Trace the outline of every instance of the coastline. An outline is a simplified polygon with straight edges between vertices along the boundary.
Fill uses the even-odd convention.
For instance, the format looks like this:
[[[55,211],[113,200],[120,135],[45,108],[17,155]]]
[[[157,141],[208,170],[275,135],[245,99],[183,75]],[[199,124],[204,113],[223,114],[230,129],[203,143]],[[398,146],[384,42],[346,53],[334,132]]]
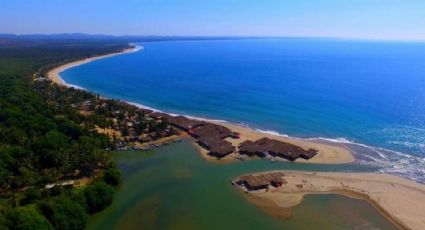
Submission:
[[[299,139],[281,136],[263,132],[250,128],[230,123],[226,121],[208,119],[189,116],[185,116],[192,119],[200,120],[224,126],[235,132],[239,132],[241,135],[241,139],[226,139],[236,146],[246,140],[256,140],[265,137],[297,145],[305,149],[314,148],[318,150],[318,154],[309,160],[299,159],[294,162],[329,164],[342,164],[351,163],[355,161],[353,154],[348,149],[329,143],[319,143],[309,140]],[[47,72],[47,78],[59,85],[67,87],[82,88],[80,87],[68,84],[61,78],[60,73],[70,68],[89,63],[96,60],[139,51],[143,47],[134,46],[118,52],[86,58],[61,65],[52,69]],[[209,156],[207,151],[200,147],[198,144],[194,143],[194,145],[199,151],[201,156],[206,160],[212,162],[220,162],[220,163],[236,161],[239,155],[235,153],[229,155],[222,159],[218,160],[216,158]],[[127,102],[127,103],[138,107],[155,111],[160,111],[149,107],[135,103]],[[177,114],[173,114],[167,113],[172,116],[177,116]]]
[[[424,214],[425,210],[418,207],[410,209],[412,205],[425,203],[425,189],[423,184],[420,184],[408,179],[390,175],[373,173],[319,173],[289,172],[289,175],[294,175],[293,181],[300,181],[304,184],[303,180],[314,178],[314,186],[309,189],[295,187],[293,191],[286,191],[287,185],[281,190],[272,191],[274,193],[249,193],[248,195],[253,203],[267,203],[270,210],[279,216],[278,212],[285,208],[292,207],[300,203],[305,195],[312,194],[323,194],[330,193],[343,195],[367,200],[385,216],[401,229],[410,229],[411,225],[425,228],[425,218],[416,214]],[[226,139],[233,144],[237,144],[247,140],[255,140],[262,137],[266,137],[298,145],[304,148],[315,148],[319,151],[317,155],[309,160],[298,160],[295,162],[309,163],[332,164],[341,164],[350,163],[356,160],[351,151],[339,144],[328,142],[325,143],[307,139],[293,138],[264,132],[228,122],[187,116],[185,116],[191,119],[196,119],[224,126],[241,134],[241,139]],[[60,76],[60,73],[70,68],[103,58],[139,51],[139,47],[132,47],[122,51],[104,55],[97,56],[64,64],[48,71],[47,77],[55,83],[67,87],[76,87],[66,83]],[[195,144],[199,149],[200,154],[205,160],[218,163],[223,163],[235,161],[239,155],[235,154],[231,154],[226,158],[219,160],[209,156],[204,149]],[[410,192],[419,196],[419,199],[404,195]],[[136,103],[126,102],[129,104],[135,105],[141,108],[150,108]],[[424,197],[417,195],[416,190],[420,190]],[[315,184],[319,181],[324,181],[328,184]],[[392,199],[399,199],[399,202],[393,202]],[[176,114],[169,114],[175,117]],[[415,184],[412,189],[412,183]],[[416,185],[420,187],[415,189]]]
[[[68,84],[61,78],[60,73],[70,68],[78,66],[89,63],[96,60],[115,56],[139,51],[142,47],[131,45],[133,46],[113,53],[101,55],[96,56],[79,60],[63,64],[52,69],[47,72],[47,78],[49,79],[56,84],[68,87],[75,87],[73,86]]]
[[[314,194],[337,194],[353,198],[366,200],[397,227],[401,229],[425,229],[425,189],[425,185],[400,177],[386,174],[368,173],[306,172],[296,171],[270,171],[268,172],[256,173],[252,175],[264,174],[274,172],[283,172],[286,184],[278,188],[272,188],[267,191],[263,190],[251,192],[247,192],[246,198],[251,202],[271,215],[279,217],[286,210],[301,203],[305,195]]]

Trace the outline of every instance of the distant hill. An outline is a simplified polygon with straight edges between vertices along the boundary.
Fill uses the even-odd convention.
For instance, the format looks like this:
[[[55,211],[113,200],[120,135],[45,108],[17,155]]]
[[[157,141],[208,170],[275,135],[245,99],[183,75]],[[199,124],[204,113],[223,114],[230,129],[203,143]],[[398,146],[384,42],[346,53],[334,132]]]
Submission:
[[[22,35],[12,34],[0,34],[0,44],[4,44],[8,42],[15,41],[23,40],[30,41],[40,41],[47,40],[51,41],[58,40],[56,41],[85,40],[83,41],[92,40],[104,40],[127,41],[131,42],[148,41],[158,41],[165,40],[163,41],[176,40],[195,40],[232,39],[243,39],[254,38],[252,37],[243,37],[221,36],[169,36],[147,35],[140,36],[132,35],[124,35],[118,36],[99,34],[70,33],[58,34],[26,34]]]

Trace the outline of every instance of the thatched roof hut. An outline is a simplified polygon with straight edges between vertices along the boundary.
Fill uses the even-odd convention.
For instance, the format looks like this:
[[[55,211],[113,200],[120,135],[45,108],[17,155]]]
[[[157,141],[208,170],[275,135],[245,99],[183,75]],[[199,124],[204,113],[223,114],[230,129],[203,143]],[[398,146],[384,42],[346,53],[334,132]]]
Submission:
[[[239,153],[251,156],[256,155],[260,157],[263,157],[267,155],[279,157],[292,161],[293,161],[299,158],[309,159],[317,154],[317,150],[311,149],[306,150],[296,145],[264,137],[258,140],[254,141],[248,141],[250,140],[244,142],[239,145]]]
[[[286,183],[284,179],[283,178],[284,174],[280,172],[272,172],[274,173],[270,173],[259,175],[255,175],[257,176],[251,175],[243,176],[238,179],[237,184],[238,184],[245,187],[248,191],[254,190],[265,189],[269,187],[270,185],[275,187],[279,187]]]

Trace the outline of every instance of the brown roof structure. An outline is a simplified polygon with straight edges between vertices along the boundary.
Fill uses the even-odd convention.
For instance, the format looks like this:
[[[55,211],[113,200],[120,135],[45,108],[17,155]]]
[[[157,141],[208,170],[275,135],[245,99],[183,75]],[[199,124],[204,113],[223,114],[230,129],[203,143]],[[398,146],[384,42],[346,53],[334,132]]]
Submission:
[[[157,112],[153,112],[148,115],[148,116],[153,118],[156,119],[167,119],[173,116],[170,115],[165,113]]]
[[[182,116],[170,116],[166,118],[168,122],[169,123],[174,126],[185,131],[188,131],[193,128],[206,124],[204,121],[200,121],[192,119]]]
[[[275,173],[271,173],[259,175],[256,176],[252,175],[243,176],[238,179],[237,184],[245,186],[248,190],[254,190],[263,189],[267,188],[270,184],[276,187],[280,186],[287,182],[283,179],[284,174],[280,172],[273,172]]]
[[[239,134],[233,132],[229,129],[226,127],[219,125],[208,123],[190,130],[191,131],[191,135],[197,138],[205,137],[207,136],[211,137],[212,136],[217,139],[224,139],[228,137],[237,137],[238,135]]]
[[[293,161],[299,158],[309,159],[317,154],[317,150],[311,149],[305,150],[299,146],[284,142],[279,141],[264,137],[256,141],[248,141],[250,140],[244,142],[239,145],[239,153],[244,154],[251,156],[256,155],[260,157],[263,157],[267,155],[279,157],[292,161]]]
[[[269,182],[259,177],[251,175],[247,175],[249,176],[245,176],[241,177],[238,183],[245,186],[250,190],[253,190],[267,188],[269,184]]]
[[[209,151],[209,155],[219,158],[222,158],[231,153],[235,152],[236,148],[229,142],[223,139],[230,137],[237,138],[238,134],[223,126],[185,117],[183,116],[173,116],[167,115],[166,120],[168,123],[177,128],[187,132],[196,139],[198,144]],[[164,114],[160,113],[153,113],[149,115],[155,118],[164,118]]]
[[[187,132],[196,139],[198,144],[209,151],[209,155],[221,158],[235,151],[237,149],[225,138],[239,138],[239,134],[231,131],[230,129],[224,126],[181,116],[172,116],[168,114],[159,112],[152,112],[147,116],[157,119],[165,119],[170,125]],[[293,161],[299,158],[309,159],[317,154],[317,150],[311,149],[305,150],[299,146],[284,142],[279,141],[264,137],[255,141],[245,141],[239,145],[239,153],[251,156],[256,155],[262,157],[269,155],[283,158],[288,160]]]
[[[231,143],[222,139],[218,139],[213,137],[204,137],[197,140],[197,143],[209,151],[209,155],[214,156],[218,158],[222,158],[231,153],[235,151],[236,149]]]

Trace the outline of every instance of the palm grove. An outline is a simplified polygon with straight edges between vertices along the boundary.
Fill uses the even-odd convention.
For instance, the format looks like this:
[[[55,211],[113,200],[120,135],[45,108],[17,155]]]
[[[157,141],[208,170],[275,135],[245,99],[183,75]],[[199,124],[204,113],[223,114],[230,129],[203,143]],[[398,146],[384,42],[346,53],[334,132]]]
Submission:
[[[98,101],[99,97],[88,92],[56,86],[47,81],[33,81],[35,75],[43,75],[49,69],[59,64],[86,57],[118,51],[128,46],[128,42],[108,40],[50,40],[0,39],[0,229],[83,229],[86,225],[89,215],[102,210],[111,204],[114,192],[120,181],[120,175],[107,149],[113,148],[113,140],[107,136],[98,133],[94,127],[103,127],[110,122],[105,115],[105,108],[88,115],[82,115],[74,105],[88,100]],[[152,130],[158,131],[167,128],[162,122],[153,123],[148,121],[140,123]],[[77,180],[81,178],[93,178],[80,186],[68,186],[59,182],[69,180]],[[113,100],[106,100],[107,105],[118,105]]]

